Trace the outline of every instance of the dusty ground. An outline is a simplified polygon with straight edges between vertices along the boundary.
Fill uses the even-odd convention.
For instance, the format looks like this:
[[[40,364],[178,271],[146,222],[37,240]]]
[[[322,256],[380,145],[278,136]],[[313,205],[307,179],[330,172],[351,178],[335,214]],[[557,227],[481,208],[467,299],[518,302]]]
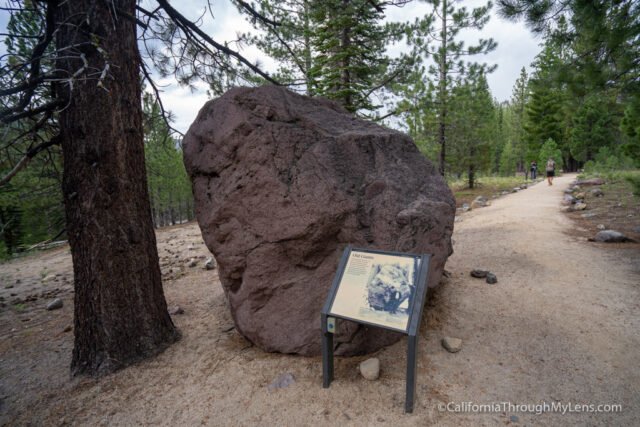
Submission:
[[[2,307],[0,313],[0,425],[44,424],[113,425],[421,425],[640,425],[640,368],[637,361],[640,344],[640,245],[622,244],[611,246],[589,243],[572,231],[576,228],[569,218],[559,212],[562,191],[574,177],[570,175],[557,179],[555,185],[538,184],[524,191],[493,201],[492,206],[466,213],[455,226],[455,253],[446,267],[453,275],[430,299],[419,348],[417,402],[413,415],[404,415],[405,341],[378,352],[383,372],[379,381],[369,382],[360,377],[356,369],[362,358],[339,358],[336,362],[336,379],[330,389],[321,389],[321,359],[267,354],[247,343],[233,328],[215,271],[201,269],[207,253],[195,224],[161,230],[158,236],[168,304],[183,307],[186,313],[173,317],[184,338],[158,357],[99,380],[70,378],[68,372],[72,342],[72,309],[71,266],[67,247],[0,265]],[[552,402],[623,405],[620,413],[530,414],[513,408],[485,414],[441,412],[437,406],[451,402],[534,404]],[[494,286],[468,276],[470,269],[480,267],[496,272],[499,282]],[[446,335],[463,338],[463,349],[454,355],[444,351],[439,341]],[[293,373],[296,382],[285,389],[269,391],[266,386],[282,373]],[[65,300],[64,308],[50,313],[42,308],[54,293]],[[186,266],[191,257],[199,259],[197,268]]]
[[[596,197],[591,193],[592,187],[584,186],[580,191],[585,193],[584,201],[587,206],[587,210],[566,213],[578,226],[576,231],[581,232],[584,237],[593,237],[598,230],[599,225],[621,232],[628,237],[640,242],[640,197],[634,196],[631,184],[623,179],[607,179],[604,185],[598,187],[603,191],[604,195],[600,197]]]

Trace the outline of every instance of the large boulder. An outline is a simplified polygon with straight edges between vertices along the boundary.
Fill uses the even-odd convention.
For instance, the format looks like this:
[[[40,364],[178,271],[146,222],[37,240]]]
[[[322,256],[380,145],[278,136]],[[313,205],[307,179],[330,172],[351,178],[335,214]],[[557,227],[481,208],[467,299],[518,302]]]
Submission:
[[[357,118],[333,102],[305,97],[275,86],[237,88],[204,105],[184,138],[185,163],[193,184],[196,214],[206,244],[217,260],[220,278],[238,331],[258,346],[268,351],[314,355],[320,353],[320,311],[329,289],[342,251],[347,245],[415,253],[433,253],[429,285],[434,287],[439,281],[447,258],[452,252],[451,239],[455,208],[453,195],[432,164],[422,156],[410,138],[403,134]],[[360,354],[374,351],[399,339],[399,333],[342,322],[335,338],[337,354]]]

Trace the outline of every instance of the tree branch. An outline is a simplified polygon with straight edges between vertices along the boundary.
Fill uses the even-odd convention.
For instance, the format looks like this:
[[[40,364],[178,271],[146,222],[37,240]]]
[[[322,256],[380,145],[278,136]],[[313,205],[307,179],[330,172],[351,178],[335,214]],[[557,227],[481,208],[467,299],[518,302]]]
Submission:
[[[267,24],[274,26],[280,26],[281,23],[272,20],[268,18],[261,14],[252,7],[249,4],[242,0],[235,0],[239,5],[251,15],[255,18],[260,20]]]
[[[158,0],[158,3],[174,22],[186,31],[187,29],[194,34],[198,35],[201,39],[205,41],[221,52],[236,59],[253,71],[271,83],[277,85],[281,84],[237,52],[216,42],[193,22],[186,18],[170,5],[167,0]]]
[[[58,134],[49,140],[34,147],[30,148],[27,152],[18,162],[11,171],[0,180],[0,187],[10,182],[13,177],[21,170],[25,168],[33,157],[44,150],[55,145],[60,145],[61,141],[60,135]]]

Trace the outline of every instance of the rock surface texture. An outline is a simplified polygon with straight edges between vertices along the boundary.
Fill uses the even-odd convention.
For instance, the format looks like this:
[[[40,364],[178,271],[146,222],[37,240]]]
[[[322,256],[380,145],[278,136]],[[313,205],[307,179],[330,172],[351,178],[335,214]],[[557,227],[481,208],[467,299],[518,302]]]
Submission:
[[[314,355],[320,354],[320,311],[332,282],[342,250],[348,245],[406,252],[433,254],[429,283],[431,287],[438,284],[447,258],[452,252],[451,239],[455,208],[453,195],[432,164],[421,155],[412,140],[403,134],[354,117],[336,104],[326,100],[308,98],[274,86],[233,89],[220,98],[205,104],[183,140],[185,163],[192,181],[197,218],[206,244],[218,262],[219,274],[238,331],[255,344],[268,351]],[[397,341],[402,335],[388,331],[341,321],[334,341],[337,354],[347,355],[371,352]]]

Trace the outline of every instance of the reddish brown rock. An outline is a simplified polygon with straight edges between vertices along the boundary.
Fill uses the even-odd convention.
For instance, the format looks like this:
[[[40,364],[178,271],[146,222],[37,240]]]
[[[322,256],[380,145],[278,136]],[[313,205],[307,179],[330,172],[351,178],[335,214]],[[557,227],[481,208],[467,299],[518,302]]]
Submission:
[[[282,88],[267,86],[253,89],[233,89],[220,98],[204,105],[184,139],[185,163],[193,183],[197,218],[206,244],[218,263],[220,277],[238,331],[255,344],[268,351],[314,355],[320,353],[320,309],[327,295],[342,251],[348,245],[406,252],[434,254],[430,279],[431,287],[439,282],[447,257],[452,253],[451,240],[455,207],[453,195],[432,164],[423,157],[408,136],[354,117],[333,102],[300,96]],[[359,354],[374,351],[401,338],[397,333],[341,322],[336,340],[336,354]]]

